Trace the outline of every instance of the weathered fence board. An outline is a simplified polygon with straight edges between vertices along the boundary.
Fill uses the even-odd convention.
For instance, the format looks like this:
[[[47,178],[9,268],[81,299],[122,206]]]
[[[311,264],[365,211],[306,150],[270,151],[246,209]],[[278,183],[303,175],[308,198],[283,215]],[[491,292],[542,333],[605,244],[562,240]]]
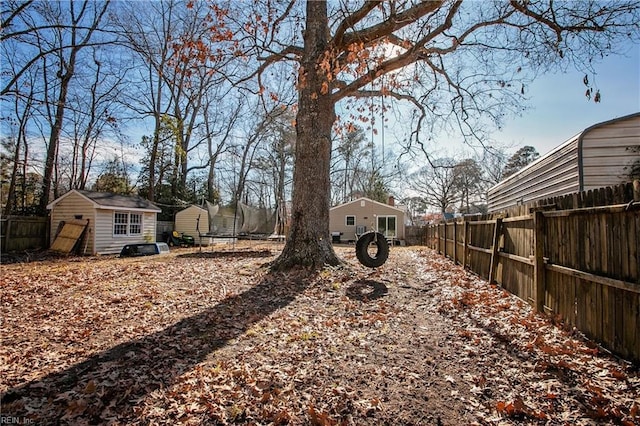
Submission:
[[[494,281],[541,311],[559,318],[567,324],[578,328],[591,338],[600,342],[607,348],[629,359],[640,361],[640,203],[640,183],[634,182],[616,187],[579,193],[514,208],[495,216],[467,217],[463,220],[443,222],[427,228],[425,240],[430,246],[488,280]]]
[[[1,250],[3,253],[8,252],[15,252],[34,249],[48,248],[49,240],[49,220],[45,217],[36,217],[8,216],[0,220],[0,230]]]

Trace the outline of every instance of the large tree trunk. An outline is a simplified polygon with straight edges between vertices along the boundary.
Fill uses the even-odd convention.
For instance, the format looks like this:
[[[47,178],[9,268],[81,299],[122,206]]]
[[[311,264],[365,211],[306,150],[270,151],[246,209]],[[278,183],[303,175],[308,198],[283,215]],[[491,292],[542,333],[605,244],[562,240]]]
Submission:
[[[299,266],[317,269],[325,265],[336,265],[342,263],[333,250],[329,228],[331,132],[335,118],[335,104],[331,96],[331,86],[326,74],[318,65],[323,59],[329,41],[327,13],[327,5],[325,1],[308,1],[306,17],[307,21],[304,37],[304,53],[300,69],[299,108],[296,120],[297,141],[293,185],[292,224],[289,237],[281,255],[272,265],[273,269],[284,270]]]
[[[66,102],[67,98],[68,87],[74,72],[75,62],[75,54],[73,51],[67,67],[67,71],[62,77],[60,83],[60,91],[56,105],[55,120],[51,128],[45,163],[43,178],[42,191],[39,207],[39,214],[46,215],[47,211],[46,207],[49,203],[54,176],[54,169],[56,164],[60,138],[62,128]],[[56,191],[54,191],[54,199]]]

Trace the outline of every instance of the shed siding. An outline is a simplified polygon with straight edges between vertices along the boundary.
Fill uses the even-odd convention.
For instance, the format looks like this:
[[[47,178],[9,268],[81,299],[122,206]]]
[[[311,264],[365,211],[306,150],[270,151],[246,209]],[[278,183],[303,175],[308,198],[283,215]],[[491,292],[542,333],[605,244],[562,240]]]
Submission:
[[[157,214],[150,212],[143,212],[143,230],[142,237],[145,242],[156,242],[156,228]]]
[[[208,211],[197,206],[193,205],[177,213],[175,217],[175,225],[174,229],[178,232],[193,236],[197,244],[199,234],[207,234],[209,231]],[[204,238],[203,242],[208,240]],[[200,218],[198,223],[198,217]]]
[[[397,238],[404,241],[405,235],[405,220],[404,211],[397,208],[379,203],[373,202],[367,199],[359,199],[352,202],[340,205],[335,207],[330,210],[330,232],[341,232],[341,241],[350,241],[356,239],[356,232],[357,226],[363,226],[368,230],[376,229],[376,216],[396,216]],[[346,225],[346,216],[355,216],[355,225]],[[360,205],[364,201],[364,206]]]
[[[640,145],[640,114],[633,114],[612,121],[599,124],[587,129],[520,171],[504,180],[488,190],[489,211],[496,211],[518,204],[580,191],[616,185],[626,180],[626,168],[640,158],[640,152],[634,152],[628,148]]]
[[[105,209],[96,209],[96,225],[95,234],[96,248],[95,252],[98,254],[112,254],[119,253],[124,245],[129,244],[151,242],[155,242],[156,222],[156,213],[142,212],[142,231],[141,235],[132,236],[124,235],[114,235],[113,230],[114,212],[117,210]],[[116,211],[129,212],[129,210],[123,209]],[[141,213],[135,211],[133,213]]]
[[[90,254],[94,253],[94,230],[96,222],[95,213],[92,203],[85,198],[77,194],[72,193],[59,202],[51,211],[50,217],[51,223],[50,244],[55,240],[56,234],[61,222],[74,219],[78,216],[82,216],[82,219],[89,219],[89,228],[86,235],[86,248],[83,254]]]

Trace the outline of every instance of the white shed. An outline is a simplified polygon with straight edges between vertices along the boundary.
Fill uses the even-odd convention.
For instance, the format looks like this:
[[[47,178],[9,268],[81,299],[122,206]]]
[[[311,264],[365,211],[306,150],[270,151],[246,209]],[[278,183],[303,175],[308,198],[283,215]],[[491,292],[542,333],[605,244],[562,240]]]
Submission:
[[[200,243],[199,239],[199,235],[209,234],[209,218],[207,210],[195,205],[192,205],[176,213],[175,220],[174,230],[194,237],[196,244]],[[208,243],[208,239],[203,237],[202,244]]]
[[[56,236],[56,231],[63,222],[80,219],[89,221],[82,249],[83,254],[111,254],[120,253],[124,245],[149,242],[155,242],[156,234],[157,213],[162,212],[159,208],[149,201],[137,196],[127,196],[103,192],[99,192],[73,189],[50,203],[46,208],[51,211],[50,217],[51,223],[51,244]]]
[[[488,203],[489,211],[496,211],[520,204],[524,204],[538,200],[593,189],[617,185],[628,180],[629,168],[634,162],[640,160],[640,113],[635,113],[608,121],[596,124],[586,129],[519,171],[500,182],[488,190]]]

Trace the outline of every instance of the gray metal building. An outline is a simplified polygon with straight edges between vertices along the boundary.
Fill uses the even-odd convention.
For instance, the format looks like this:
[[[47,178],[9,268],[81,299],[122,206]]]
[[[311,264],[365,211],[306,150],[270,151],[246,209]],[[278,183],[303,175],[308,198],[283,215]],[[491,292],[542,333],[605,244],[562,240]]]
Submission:
[[[640,159],[640,112],[596,124],[584,130],[519,171],[500,182],[488,190],[488,203],[489,211],[494,212],[520,204],[524,204],[546,198],[615,185],[628,181],[629,166]]]

